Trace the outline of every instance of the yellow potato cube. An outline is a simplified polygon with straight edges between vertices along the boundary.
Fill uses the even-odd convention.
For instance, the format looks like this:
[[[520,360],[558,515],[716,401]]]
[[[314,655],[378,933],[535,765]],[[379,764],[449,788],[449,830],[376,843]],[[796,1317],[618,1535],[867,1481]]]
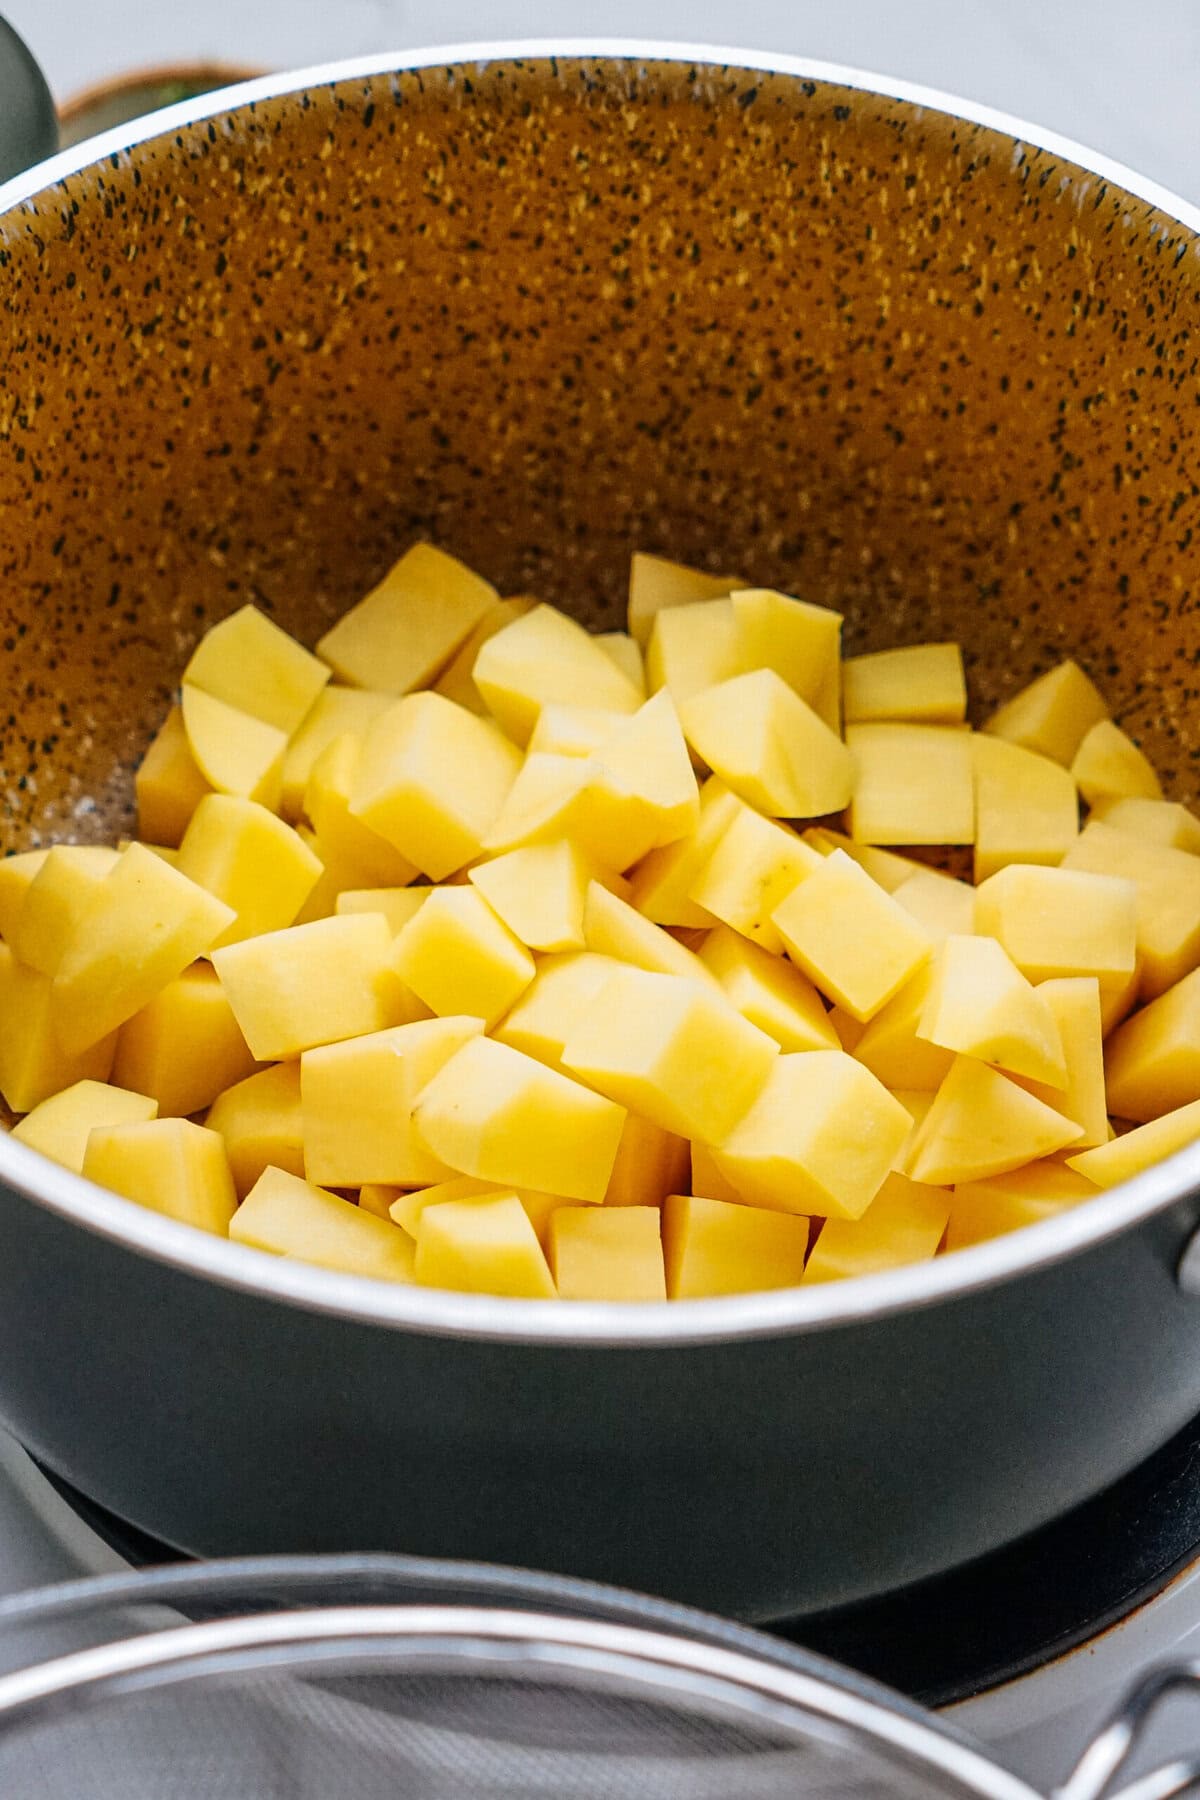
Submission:
[[[181,710],[190,751],[205,781],[216,791],[255,800],[275,812],[281,802],[283,761],[288,739],[283,731],[233,707],[198,688],[185,684],[182,689]]]
[[[839,1039],[816,989],[800,970],[780,957],[774,956],[723,924],[710,931],[698,954],[701,962],[716,976],[728,1000],[747,1019],[777,1041],[782,1050],[795,1052],[839,1047]]]
[[[1144,1123],[1200,1099],[1200,969],[1196,969],[1116,1029],[1106,1047],[1108,1108],[1115,1116]]]
[[[975,787],[976,827],[974,878],[978,884],[1011,863],[1059,864],[1078,836],[1078,797],[1073,775],[1058,763],[1005,740],[978,734],[972,739]]]
[[[236,1210],[236,1195],[223,1141],[218,1133],[180,1117],[97,1127],[88,1135],[82,1170],[83,1176],[145,1207],[202,1230],[224,1237]]]
[[[550,702],[589,706],[627,714],[635,712],[643,701],[639,688],[624,675],[580,624],[552,606],[540,604],[489,639],[479,650],[474,669],[474,681],[483,701],[513,742],[523,746],[528,742],[542,707]]]
[[[584,947],[583,917],[585,896],[595,868],[573,842],[562,840],[524,847],[475,866],[469,872],[470,880],[510,931],[527,947],[557,953]]]
[[[625,1119],[625,1109],[506,1045],[487,1038],[477,1038],[456,1053],[419,1097],[414,1113],[418,1134],[433,1154],[450,1167],[496,1183],[590,1202],[602,1201],[612,1172]]]
[[[835,734],[841,730],[841,637],[842,615],[828,608],[805,602],[772,590],[754,589],[733,592],[732,597],[739,673],[765,668],[775,671]]]
[[[145,841],[178,847],[191,815],[200,800],[213,789],[201,772],[191,751],[181,706],[171,708],[164,723],[148,748],[134,777],[139,836]]]
[[[436,888],[412,920],[396,937],[392,962],[402,981],[436,1014],[474,1015],[484,1020],[489,1028],[507,1013],[534,978],[536,966],[531,955],[498,916],[481,893],[467,886]]]
[[[384,1215],[400,1226],[415,1240],[418,1235],[421,1216],[427,1207],[456,1200],[502,1197],[505,1193],[515,1192],[543,1248],[548,1246],[550,1221],[556,1211],[568,1203],[561,1196],[546,1194],[526,1189],[519,1190],[499,1188],[495,1184],[470,1177],[455,1177],[408,1193],[392,1187],[364,1187],[360,1193],[360,1205],[368,1205],[368,1194],[373,1207],[376,1195],[391,1197]]]
[[[699,794],[681,724],[669,692],[657,693],[631,717],[622,719],[616,730],[592,757],[588,786],[616,802],[628,796],[643,800],[655,815],[655,836],[651,848],[670,844],[694,831],[699,821]],[[626,857],[618,866],[626,867],[636,858]]]
[[[950,936],[941,947],[935,962],[933,977],[918,1025],[918,1034],[933,1044],[1062,1090],[1067,1083],[1067,1069],[1060,1030],[1047,999],[1018,970],[999,943],[988,937]]]
[[[688,835],[652,851],[643,858],[632,875],[631,903],[649,919],[662,925],[703,928],[713,923],[712,915],[690,897],[691,888],[736,816],[743,810],[743,803],[714,776],[708,779],[700,791],[698,820],[695,829]]]
[[[1083,1151],[1066,1159],[1069,1167],[1104,1189],[1113,1187],[1160,1162],[1200,1138],[1200,1101],[1194,1101],[1143,1124],[1103,1145]]]
[[[234,1241],[273,1254],[294,1258],[346,1274],[407,1283],[413,1280],[415,1256],[412,1240],[394,1225],[280,1168],[266,1168],[237,1210],[229,1224],[228,1235]]]
[[[900,1173],[891,1172],[865,1212],[858,1220],[827,1218],[809,1258],[803,1278],[805,1285],[844,1279],[931,1260],[936,1253],[948,1223],[952,1199],[945,1189],[915,1183]]]
[[[263,935],[213,952],[212,960],[252,1054],[260,1061],[284,1060],[312,1048],[412,1020],[412,997],[391,965],[393,939],[382,914],[360,914],[325,919]]]
[[[261,720],[287,734],[296,730],[331,677],[331,670],[253,605],[246,605],[206,631],[184,670],[183,683],[208,693],[230,707]]]
[[[9,937],[14,952],[25,965],[53,977],[76,938],[81,922],[94,901],[103,881],[118,861],[118,852],[105,846],[58,846],[51,849],[30,884]]]
[[[193,965],[164,987],[119,1029],[112,1079],[122,1086],[153,1097],[160,1116],[186,1116],[208,1107],[221,1092],[252,1074],[256,1066],[215,971],[205,962]]]
[[[303,1132],[299,1062],[286,1062],[268,1067],[220,1093],[209,1111],[205,1124],[222,1135],[239,1198],[244,1198],[269,1166],[300,1178],[304,1175]]]
[[[906,1168],[909,1150],[915,1139],[916,1134],[932,1106],[935,1091],[922,1091],[905,1088],[889,1088],[889,1092],[908,1112],[912,1120],[912,1127],[904,1144],[894,1159],[892,1167],[895,1172],[903,1173]]]
[[[382,1219],[391,1219],[391,1206],[406,1194],[405,1190],[389,1184],[362,1184],[359,1191],[358,1202],[360,1209]]]
[[[60,1043],[53,1017],[53,985],[51,979],[19,963],[8,946],[0,943],[0,1017],[5,1023],[0,1035],[0,1094],[14,1113],[26,1113],[50,1096],[82,1080],[105,1082],[109,1078],[116,1044],[115,1031],[79,1051],[67,1052]]]
[[[552,703],[542,708],[527,747],[527,754],[548,754],[587,758],[611,740],[622,719],[634,716],[616,713],[602,708]]]
[[[958,723],[966,718],[967,696],[961,649],[957,643],[928,643],[861,655],[845,660],[842,671],[844,716],[847,722],[897,720],[932,724]]]
[[[304,809],[315,831],[315,851],[340,892],[345,886],[406,886],[417,877],[418,867],[382,836],[351,813],[351,806],[362,758],[362,740],[346,734],[327,745],[314,762],[305,790]],[[307,906],[298,917],[306,923]]]
[[[494,725],[432,692],[408,695],[371,725],[364,740],[351,803],[351,815],[387,840],[432,879],[439,880],[477,856],[521,768],[521,755]]]
[[[411,887],[381,887],[343,890],[337,894],[334,909],[335,916],[376,912],[383,914],[393,935],[397,935],[416,914],[433,889],[428,886]]]
[[[1108,717],[1108,707],[1097,689],[1076,663],[1068,659],[1029,684],[994,713],[984,728],[986,732],[1022,746],[1069,768],[1084,736],[1095,723]]]
[[[198,804],[180,846],[177,866],[182,873],[231,907],[237,917],[218,941],[220,946],[291,925],[323,872],[319,859],[290,826],[256,802],[222,794],[211,794]]]
[[[722,1140],[759,1095],[779,1054],[778,1044],[735,1012],[713,980],[702,982],[625,967],[606,981],[575,1025],[562,1051],[562,1065],[596,1089],[678,1136]]]
[[[587,950],[653,973],[679,976],[715,986],[717,982],[697,956],[660,927],[655,925],[598,881],[589,884],[585,897],[584,916],[584,937]]]
[[[1158,799],[1122,796],[1093,803],[1092,816],[1114,827],[1155,842],[1200,856],[1200,818],[1183,805]],[[0,918],[0,932],[4,926]]]
[[[12,1137],[61,1164],[81,1174],[89,1135],[93,1129],[146,1121],[156,1117],[158,1103],[151,1097],[97,1081],[82,1080],[41,1102],[12,1129]]]
[[[300,1061],[305,1177],[316,1184],[348,1189],[368,1182],[418,1186],[441,1181],[454,1172],[430,1153],[413,1130],[412,1109],[418,1095],[459,1048],[482,1032],[482,1020],[472,1017],[453,1017],[416,1022],[303,1052]]]
[[[30,886],[49,856],[49,848],[6,855],[0,859],[0,937],[10,941]]]
[[[637,689],[644,699],[647,693],[644,662],[641,645],[627,632],[613,631],[596,635],[596,642]]]
[[[778,906],[771,917],[791,957],[822,992],[860,1020],[867,1020],[882,1009],[931,956],[932,939],[901,906],[841,851],[835,851]]]
[[[687,1141],[633,1112],[626,1119],[612,1172],[604,1198],[607,1207],[659,1207],[668,1193],[686,1188],[690,1169],[690,1147]]]
[[[1138,1001],[1142,984],[1142,966],[1140,958],[1127,976],[1100,979],[1100,989],[1103,1033],[1105,1037],[1124,1019],[1131,1013]]]
[[[1090,820],[1063,862],[1065,868],[1129,878],[1138,888],[1137,948],[1143,967],[1141,992],[1148,1000],[1165,991],[1200,964],[1200,860],[1186,852],[1137,837],[1098,820]]]
[[[763,813],[776,817],[812,818],[842,809],[850,800],[854,787],[854,759],[835,732],[771,669],[758,669],[707,688],[682,703],[680,711],[685,736],[694,751],[740,797]]]
[[[1071,766],[1071,773],[1085,802],[1091,807],[1108,800],[1127,798],[1162,799],[1162,789],[1158,776],[1149,760],[1133,741],[1112,720],[1104,719],[1092,726],[1081,742]]]
[[[969,935],[974,931],[975,891],[969,884],[931,869],[917,871],[892,891],[893,899],[910,915],[935,943],[941,943],[948,935]]]
[[[673,1195],[666,1200],[661,1217],[667,1293],[672,1301],[798,1286],[803,1273],[810,1228],[808,1218],[705,1197]]]
[[[550,1226],[550,1265],[559,1295],[563,1299],[632,1302],[665,1301],[666,1291],[659,1207],[632,1205],[613,1211],[603,1208],[562,1207],[553,1214]]]
[[[1048,1160],[1028,1164],[1010,1173],[976,1182],[959,1184],[954,1188],[945,1241],[945,1252],[963,1249],[1041,1221],[1098,1194],[1099,1187],[1059,1161]]]
[[[285,753],[282,774],[281,810],[285,818],[295,821],[303,811],[307,786],[314,766],[329,745],[345,736],[361,740],[374,720],[395,704],[395,697],[387,693],[365,689],[331,686],[319,694],[309,712],[290,737]]]
[[[652,694],[667,688],[678,709],[695,695],[744,671],[732,602],[724,597],[682,604],[656,614],[648,641],[645,662],[646,681]]]
[[[561,1070],[561,1053],[579,1017],[611,974],[623,967],[621,962],[609,956],[582,951],[546,955],[539,960],[534,979],[493,1033],[496,1039],[553,1068]]]
[[[1049,1083],[1014,1075],[1019,1084],[1058,1113],[1082,1126],[1082,1134],[1073,1147],[1081,1149],[1109,1141],[1109,1128],[1106,1098],[1103,1029],[1099,985],[1095,977],[1050,979],[1040,983],[1035,991],[1050,1006],[1062,1043],[1067,1080],[1063,1083]]]
[[[712,1150],[700,1141],[695,1141],[690,1146],[690,1159],[691,1167],[690,1192],[694,1195],[734,1204],[743,1204],[742,1196],[718,1167]]]
[[[742,585],[737,578],[710,574],[660,557],[641,552],[634,552],[631,559],[628,604],[628,629],[635,641],[644,648],[648,641],[657,615],[664,610],[724,597]]]
[[[1019,969],[1033,982],[1068,976],[1093,975],[1111,985],[1135,968],[1137,935],[1137,890],[1132,880],[1068,869],[1013,865],[992,876],[975,891],[974,930],[998,939]]]
[[[856,768],[849,813],[849,831],[854,841],[875,845],[908,844],[960,845],[974,843],[975,811],[972,733],[951,727],[885,722],[848,724],[845,738]]]
[[[233,910],[137,842],[122,853],[80,918],[74,937],[53,978],[54,1024],[64,1048],[75,1053],[100,1040],[134,1015],[222,935],[234,918]]]
[[[485,643],[512,622],[532,610],[537,603],[533,598],[519,596],[496,601],[483,614],[433,685],[433,691],[474,713],[482,715],[487,710],[474,682],[474,667],[479,651]]]
[[[489,1293],[518,1298],[547,1299],[556,1297],[555,1285],[536,1233],[516,1194],[510,1193],[495,1197],[449,1201],[428,1207],[421,1213],[416,1244],[415,1279],[423,1285],[467,1292]]]
[[[884,1007],[850,1041],[843,1035],[842,1045],[888,1088],[930,1092],[938,1088],[955,1060],[952,1052],[919,1035],[921,1019],[933,985],[935,965],[932,960],[925,963]]]
[[[347,683],[401,695],[430,684],[498,598],[495,588],[456,559],[426,543],[415,543],[392,567],[381,581],[322,637],[317,646],[318,655]]]
[[[1082,1129],[988,1065],[969,1056],[958,1056],[909,1146],[905,1174],[917,1182],[940,1186],[956,1184],[1002,1174],[1073,1144],[1082,1136]]]
[[[841,1050],[781,1055],[754,1104],[731,1131],[711,1140],[715,1164],[750,1205],[796,1212],[858,1219],[881,1187],[911,1129],[911,1117],[870,1072]]]
[[[772,915],[797,887],[823,866],[823,858],[789,828],[772,822],[738,800],[737,809],[691,887],[691,897],[712,920],[719,920],[771,954],[782,954],[783,939]]]
[[[890,893],[894,893],[901,885],[915,876],[931,872],[924,863],[870,845],[857,843],[844,833],[825,827],[809,827],[801,835],[804,843],[826,858],[839,848],[868,873],[876,883]]]

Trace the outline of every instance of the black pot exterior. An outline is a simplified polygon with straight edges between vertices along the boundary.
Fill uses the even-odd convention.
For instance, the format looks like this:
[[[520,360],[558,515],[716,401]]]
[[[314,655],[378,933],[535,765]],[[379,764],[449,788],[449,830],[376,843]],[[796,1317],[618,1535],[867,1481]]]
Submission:
[[[58,147],[58,127],[54,105],[42,72],[26,46],[4,19],[0,16],[0,181],[4,181],[52,155]]]

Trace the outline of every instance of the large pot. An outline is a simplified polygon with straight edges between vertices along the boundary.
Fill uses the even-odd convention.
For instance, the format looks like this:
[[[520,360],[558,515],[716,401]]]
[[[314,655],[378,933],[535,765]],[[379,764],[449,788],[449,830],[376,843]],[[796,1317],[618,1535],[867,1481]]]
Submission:
[[[434,536],[508,590],[536,591],[599,625],[618,621],[629,548],[643,545],[842,606],[852,647],[962,635],[982,707],[1065,652],[1088,663],[1185,800],[1197,785],[1199,215],[1130,175],[996,115],[855,74],[740,53],[722,67],[685,49],[544,47],[429,54],[254,82],[93,142],[0,191],[0,459],[4,842],[114,833],[129,819],[130,773],[197,633],[250,596],[309,640],[419,532]],[[1037,1229],[924,1266],[839,1286],[657,1308],[551,1306],[386,1287],[260,1256],[135,1208],[4,1140],[0,1152],[0,1410],[24,1444],[99,1502],[175,1545],[200,1552],[391,1547],[572,1570],[763,1619],[898,1587],[1015,1538],[1112,1482],[1200,1410],[1200,1303],[1180,1290],[1176,1266],[1200,1214],[1200,1149]]]

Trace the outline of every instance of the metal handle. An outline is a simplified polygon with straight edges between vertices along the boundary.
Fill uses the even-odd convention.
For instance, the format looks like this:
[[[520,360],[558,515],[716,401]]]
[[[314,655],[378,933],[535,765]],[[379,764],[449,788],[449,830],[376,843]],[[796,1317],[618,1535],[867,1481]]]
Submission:
[[[58,127],[56,111],[44,76],[38,64],[22,40],[4,19],[0,17],[0,183],[55,153],[58,147]]]
[[[1173,1800],[1174,1796],[1200,1791],[1200,1756],[1179,1759],[1163,1765],[1113,1793],[1112,1781],[1144,1738],[1150,1718],[1163,1699],[1174,1693],[1200,1689],[1200,1659],[1162,1665],[1148,1672],[1130,1689],[1088,1745],[1066,1782],[1057,1790],[1053,1800],[1131,1800]]]

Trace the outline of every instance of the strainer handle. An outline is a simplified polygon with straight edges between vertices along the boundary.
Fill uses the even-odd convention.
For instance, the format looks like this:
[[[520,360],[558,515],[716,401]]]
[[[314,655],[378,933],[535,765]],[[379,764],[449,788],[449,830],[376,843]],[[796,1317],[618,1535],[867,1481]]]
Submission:
[[[1185,1660],[1154,1667],[1135,1682],[1093,1737],[1066,1781],[1056,1790],[1052,1800],[1172,1800],[1175,1796],[1200,1792],[1200,1755],[1181,1758],[1161,1765],[1122,1788],[1113,1789],[1113,1781],[1145,1737],[1151,1717],[1165,1698],[1175,1693],[1200,1690],[1200,1660]]]

